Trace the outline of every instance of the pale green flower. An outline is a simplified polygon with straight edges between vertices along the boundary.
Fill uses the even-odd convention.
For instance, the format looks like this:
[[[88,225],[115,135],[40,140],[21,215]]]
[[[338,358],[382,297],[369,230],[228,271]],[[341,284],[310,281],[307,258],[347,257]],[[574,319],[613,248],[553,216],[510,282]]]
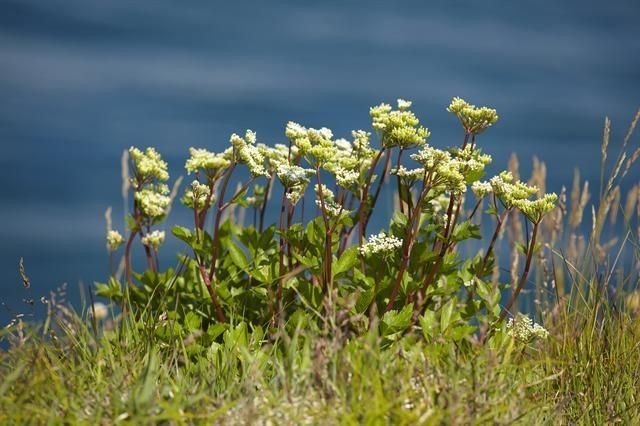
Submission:
[[[320,129],[306,128],[294,122],[288,122],[285,133],[294,146],[298,148],[300,155],[304,156],[310,164],[321,166],[327,163],[335,160],[338,154],[338,148],[332,139],[333,135],[331,130],[324,127]]]
[[[256,139],[256,134],[251,130],[247,130],[245,134],[244,138],[234,133],[230,136],[230,141],[235,151],[238,162],[247,166],[250,172],[253,177],[263,176],[267,177],[270,176],[265,167],[265,157],[259,148],[255,145]]]
[[[197,180],[194,180],[189,188],[186,189],[183,197],[181,200],[184,205],[190,208],[194,208],[201,209],[205,207],[205,204],[211,193],[209,186],[201,183]],[[214,200],[212,195],[209,200],[209,205],[213,204]]]
[[[286,188],[290,188],[301,185],[305,185],[309,183],[309,178],[315,174],[315,171],[311,169],[306,169],[296,165],[282,164],[276,169],[276,174],[279,179]]]
[[[517,208],[530,220],[534,223],[538,223],[541,221],[545,214],[551,211],[555,208],[555,203],[557,200],[557,196],[554,192],[549,194],[546,194],[541,198],[535,200],[519,199],[512,202],[513,206]]]
[[[160,154],[153,147],[148,147],[144,152],[137,148],[132,146],[129,150],[129,154],[134,166],[136,174],[143,180],[156,179],[159,181],[165,181],[169,179],[167,162],[163,161]]]
[[[202,170],[210,174],[214,174],[230,166],[232,161],[224,154],[218,154],[210,152],[205,149],[198,149],[193,147],[189,149],[190,153],[190,158],[186,161],[185,168],[189,174]]]
[[[350,188],[357,184],[360,176],[360,173],[356,171],[345,169],[340,167],[335,171],[336,183],[341,187],[349,189]]]
[[[341,207],[335,200],[334,192],[327,188],[324,184],[320,187],[316,184],[314,187],[317,197],[315,201],[316,205],[320,208],[322,208],[322,204],[324,201],[324,208],[326,212],[329,217],[337,217],[344,213],[348,213],[348,211],[341,208]],[[320,189],[322,192],[322,201],[320,198]]]
[[[538,188],[526,184],[520,181],[515,181],[510,172],[504,171],[490,179],[490,183],[494,194],[501,199],[508,208],[512,208],[517,200],[525,200],[538,192]]]
[[[165,194],[168,193],[168,189],[162,187],[160,192],[155,188],[147,187],[140,190],[135,193],[135,199],[140,207],[144,215],[150,218],[156,218],[164,216],[170,204],[171,200],[169,196]]]
[[[398,109],[402,111],[411,108],[413,102],[402,99],[398,98],[400,99],[397,99],[397,103]]]
[[[485,181],[481,182],[482,181],[475,181],[471,186],[471,188],[476,197],[480,199],[484,197],[492,192],[492,187],[490,183]]]
[[[106,238],[108,251],[111,252],[116,251],[125,241],[124,237],[116,230],[108,230]]]
[[[309,177],[316,173],[311,169],[306,169],[296,165],[291,165],[287,163],[283,163],[278,166],[276,171],[276,175],[283,185],[283,186],[289,190],[286,195],[286,197],[291,204],[295,205],[303,196],[310,181]]]
[[[449,152],[445,151],[432,147],[429,145],[424,145],[418,152],[411,155],[410,157],[414,160],[421,164],[427,171],[431,171],[438,165],[442,163],[449,163],[451,159],[451,155]]]
[[[421,125],[418,119],[412,112],[407,109],[411,105],[410,101],[398,100],[399,107],[402,107],[394,111],[390,105],[383,103],[377,106],[370,108],[370,115],[372,119],[372,127],[381,134],[382,142],[383,146],[387,148],[398,146],[404,148],[423,145],[430,134],[428,130]]]
[[[163,243],[165,239],[165,232],[163,231],[154,230],[154,231],[145,235],[141,238],[141,242],[146,246],[155,249],[153,250],[158,250]]]
[[[447,110],[457,116],[466,132],[470,134],[478,134],[485,130],[497,122],[498,116],[495,109],[484,107],[479,108],[466,102],[462,99],[454,96]]]

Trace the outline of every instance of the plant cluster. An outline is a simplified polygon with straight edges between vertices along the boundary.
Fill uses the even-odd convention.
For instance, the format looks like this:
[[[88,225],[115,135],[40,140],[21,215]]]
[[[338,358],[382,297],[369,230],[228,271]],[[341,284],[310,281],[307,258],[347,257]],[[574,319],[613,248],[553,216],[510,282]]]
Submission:
[[[169,195],[167,165],[153,148],[129,150],[133,206],[124,253],[125,288],[114,273],[109,282],[98,286],[99,294],[121,301],[128,291],[137,306],[153,308],[156,299],[167,298],[176,301],[171,315],[193,317],[215,337],[232,318],[277,330],[289,324],[303,324],[322,329],[342,311],[354,319],[343,326],[357,334],[376,326],[387,339],[395,340],[413,326],[420,329],[428,341],[443,337],[456,340],[499,329],[524,287],[537,246],[535,238],[544,215],[555,208],[556,194],[537,195],[539,189],[516,179],[507,171],[483,181],[491,156],[482,152],[477,136],[497,122],[496,110],[471,105],[456,97],[447,109],[460,120],[464,133],[460,146],[442,150],[428,143],[430,133],[411,110],[411,102],[399,99],[396,108],[384,103],[369,109],[378,147],[372,145],[372,133],[354,129],[351,140],[336,138],[329,128],[314,129],[289,121],[284,132],[289,143],[270,146],[259,142],[256,133],[248,129],[243,137],[233,133],[228,149],[218,153],[192,147],[184,169],[195,177],[180,200],[193,214],[193,225],[173,227],[173,234],[188,245],[192,255],[181,255],[178,269],[158,270],[157,252],[166,237],[163,231],[151,229],[164,220],[173,198]],[[517,211],[533,226],[524,250],[526,263],[507,303],[501,308],[502,291],[510,285],[493,285],[486,279],[492,270],[494,247],[506,215]],[[398,206],[387,229],[366,239],[368,225],[377,205],[383,183],[395,175]],[[478,220],[485,199],[489,201],[485,214],[496,218],[495,230],[485,249],[474,256],[463,257],[456,248],[467,239],[482,239]],[[148,264],[145,273],[133,274],[131,249],[135,237],[139,235]],[[280,194],[278,222],[265,226],[265,215],[274,194]],[[253,210],[253,225],[235,224],[231,211],[237,208]],[[106,239],[110,252],[116,251],[125,239],[110,229]],[[242,166],[248,171],[231,192],[233,175]],[[465,200],[471,191],[474,195],[473,208],[466,212]]]

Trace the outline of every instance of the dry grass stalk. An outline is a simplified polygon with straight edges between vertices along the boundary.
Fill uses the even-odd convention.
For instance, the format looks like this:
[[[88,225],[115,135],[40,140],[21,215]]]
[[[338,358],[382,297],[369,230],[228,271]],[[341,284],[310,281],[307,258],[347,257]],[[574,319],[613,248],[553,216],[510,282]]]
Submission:
[[[124,216],[126,220],[128,212],[128,204],[129,192],[131,184],[129,172],[129,155],[128,150],[125,149],[122,154],[121,159],[121,182],[122,180],[121,189],[121,194],[123,199],[124,211]]]
[[[578,228],[582,222],[585,208],[590,198],[589,185],[588,181],[584,182],[582,191],[580,191],[580,173],[578,169],[575,169],[571,195],[571,203],[569,217],[569,227],[574,230]]]
[[[530,179],[528,183],[538,188],[538,196],[542,196],[545,194],[546,186],[546,178],[547,174],[546,163],[542,162],[535,156],[533,158],[533,165],[532,174]]]
[[[624,210],[624,215],[625,221],[630,222],[634,213],[636,205],[638,202],[638,198],[640,194],[640,183],[635,185],[628,191],[625,205]]]
[[[609,220],[612,225],[616,225],[620,205],[621,195],[620,187],[616,186],[612,192],[611,203],[609,214]]]

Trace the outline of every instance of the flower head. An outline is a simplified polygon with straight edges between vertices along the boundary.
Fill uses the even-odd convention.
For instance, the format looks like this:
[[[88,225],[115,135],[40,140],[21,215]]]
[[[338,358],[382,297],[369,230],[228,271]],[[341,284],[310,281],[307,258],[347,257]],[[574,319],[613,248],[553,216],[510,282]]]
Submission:
[[[381,232],[377,235],[371,235],[367,242],[360,247],[360,251],[363,256],[367,257],[375,255],[379,255],[383,257],[389,256],[401,248],[403,244],[402,240],[396,237],[387,235],[383,232]]]
[[[200,209],[204,208],[208,198],[209,200],[209,206],[214,202],[214,198],[211,194],[210,187],[206,185],[201,183],[197,180],[194,180],[191,185],[191,186],[186,189],[184,195],[182,199],[183,204],[190,208]]]
[[[484,107],[477,107],[474,105],[470,104],[458,97],[454,97],[451,102],[447,110],[457,116],[466,132],[470,134],[478,134],[485,130],[497,122],[498,116],[495,109]]]
[[[111,252],[116,251],[124,242],[124,238],[118,231],[114,230],[109,230],[106,235],[107,247],[108,251]]]
[[[186,161],[185,168],[189,174],[202,170],[206,171],[209,174],[215,174],[222,169],[228,168],[231,164],[231,160],[224,154],[218,154],[210,152],[205,149],[198,149],[193,147],[189,149],[190,153],[190,158]]]
[[[408,109],[411,105],[411,102],[400,99],[398,101],[398,110],[394,110],[390,105],[383,103],[377,106],[370,108],[370,114],[373,128],[381,134],[383,146],[388,148],[398,146],[404,148],[423,145],[430,134],[427,128],[420,125],[419,119]]]
[[[471,188],[476,197],[479,199],[484,197],[492,192],[492,187],[490,183],[485,181],[481,182],[482,181],[475,181],[471,186]]]
[[[156,179],[159,181],[167,181],[169,178],[167,162],[163,161],[160,154],[153,147],[148,147],[144,152],[137,148],[132,146],[129,150],[129,154],[134,166],[136,174],[141,180],[151,180]]]
[[[533,223],[540,223],[545,214],[549,212],[555,208],[555,203],[557,200],[557,195],[554,193],[544,194],[544,197],[534,200],[523,199],[513,200],[513,206],[517,208]]]
[[[268,177],[269,175],[265,167],[265,157],[262,150],[256,146],[256,134],[251,130],[247,130],[244,137],[241,137],[235,133],[231,135],[230,140],[239,163],[244,164],[248,167],[249,171],[253,177],[264,176]]]
[[[165,232],[163,231],[155,230],[145,235],[141,239],[142,243],[146,246],[152,248],[156,251],[162,245],[165,239]]]
[[[549,334],[545,328],[536,323],[534,323],[532,319],[527,316],[519,313],[515,318],[510,318],[507,323],[506,327],[509,335],[520,342],[527,343],[537,338],[542,339],[546,339]]]

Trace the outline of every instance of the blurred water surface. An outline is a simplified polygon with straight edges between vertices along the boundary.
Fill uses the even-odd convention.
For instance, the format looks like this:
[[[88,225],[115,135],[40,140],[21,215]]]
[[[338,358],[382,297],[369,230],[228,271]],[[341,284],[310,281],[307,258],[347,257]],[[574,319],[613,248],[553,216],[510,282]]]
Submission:
[[[132,145],[157,147],[169,161],[174,178],[181,174],[189,146],[224,149],[230,133],[253,128],[264,143],[282,142],[285,122],[292,119],[305,125],[331,127],[337,136],[347,136],[352,128],[369,128],[368,106],[402,97],[413,100],[415,110],[432,133],[431,143],[441,147],[458,143],[460,132],[454,119],[443,110],[453,95],[497,108],[502,120],[479,141],[494,158],[494,170],[504,167],[511,151],[519,153],[524,171],[530,170],[529,160],[534,154],[548,164],[550,190],[569,183],[575,166],[594,182],[598,174],[600,134],[605,114],[613,119],[615,141],[620,139],[640,100],[640,7],[635,1],[493,2],[337,2],[257,2],[81,0],[4,0],[0,2],[0,246],[0,299],[13,309],[19,309],[24,294],[18,274],[18,258],[23,255],[36,298],[66,281],[76,296],[78,284],[104,279],[107,273],[103,213],[108,205],[114,206],[116,226],[122,230],[119,163],[122,150]],[[181,244],[170,240],[165,265]],[[177,207],[173,221],[186,219],[184,209]],[[4,321],[10,312],[2,307],[0,317]]]

